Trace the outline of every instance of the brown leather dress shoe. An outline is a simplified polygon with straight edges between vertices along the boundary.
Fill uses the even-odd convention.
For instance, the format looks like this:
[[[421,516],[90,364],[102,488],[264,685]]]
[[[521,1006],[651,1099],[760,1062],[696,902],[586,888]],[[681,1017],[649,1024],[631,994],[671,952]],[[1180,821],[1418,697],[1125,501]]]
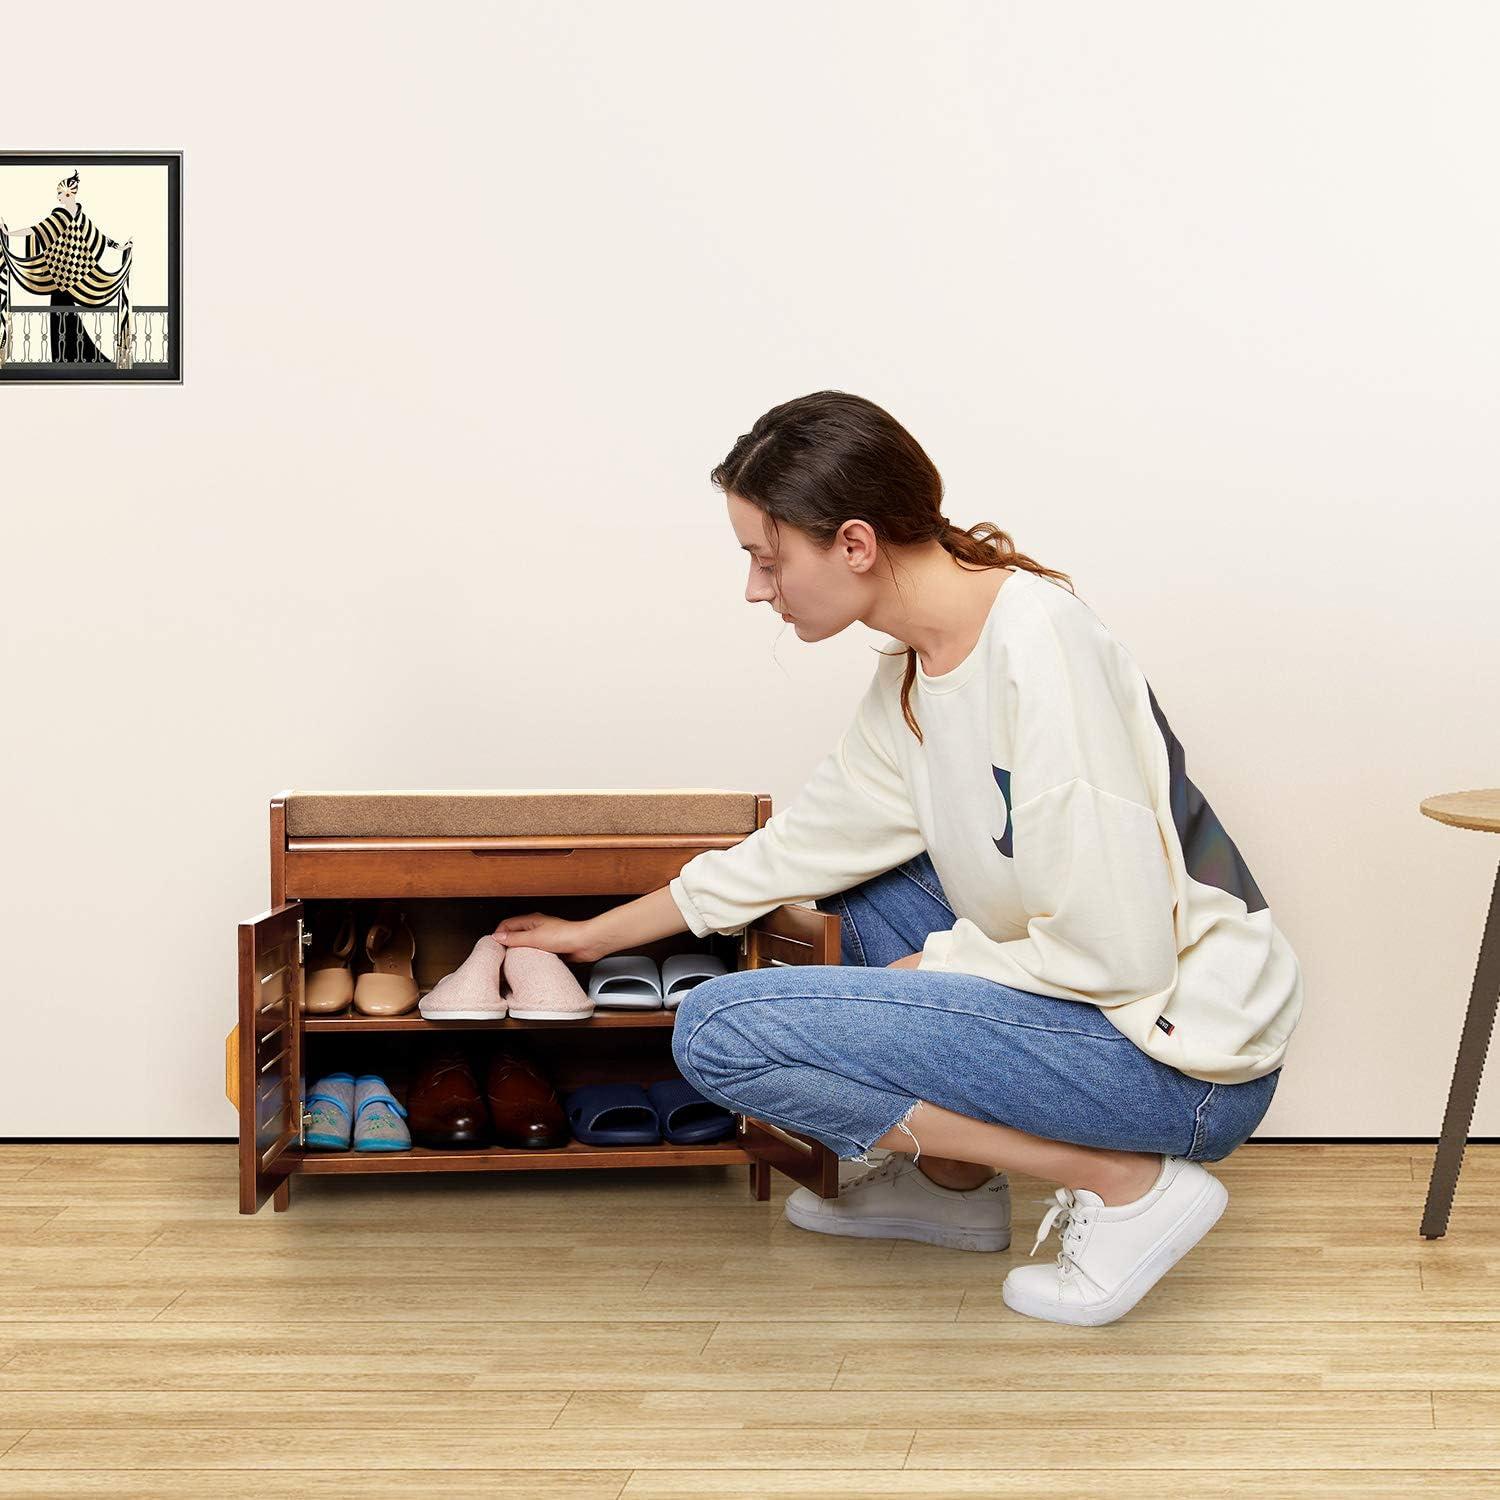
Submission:
[[[473,1069],[462,1051],[441,1048],[421,1064],[408,1091],[408,1128],[415,1144],[435,1148],[482,1146],[490,1141],[489,1121]]]
[[[551,1082],[530,1061],[502,1049],[492,1056],[488,1065],[486,1093],[497,1142],[503,1146],[522,1148],[554,1148],[566,1145],[572,1137],[563,1108]]]

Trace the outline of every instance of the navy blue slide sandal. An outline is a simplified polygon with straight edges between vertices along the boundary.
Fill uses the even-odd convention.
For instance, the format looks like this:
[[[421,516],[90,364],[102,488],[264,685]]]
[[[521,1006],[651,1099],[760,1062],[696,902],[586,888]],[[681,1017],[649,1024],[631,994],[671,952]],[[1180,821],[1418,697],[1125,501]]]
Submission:
[[[737,1125],[733,1113],[708,1100],[687,1081],[681,1077],[654,1083],[646,1092],[659,1117],[664,1138],[672,1144],[701,1144],[719,1140],[734,1133]]]
[[[586,1144],[613,1146],[658,1144],[661,1139],[660,1122],[648,1096],[638,1083],[587,1084],[567,1094],[565,1109],[575,1139]]]

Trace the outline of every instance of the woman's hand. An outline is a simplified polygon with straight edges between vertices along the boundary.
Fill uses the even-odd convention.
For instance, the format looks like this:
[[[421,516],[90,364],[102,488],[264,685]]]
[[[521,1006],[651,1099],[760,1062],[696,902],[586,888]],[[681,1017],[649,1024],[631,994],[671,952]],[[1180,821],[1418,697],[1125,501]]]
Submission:
[[[913,969],[918,967],[921,956],[920,951],[894,961],[886,966]]]
[[[506,918],[498,924],[493,936],[508,946],[526,946],[540,948],[579,962],[594,962],[609,951],[601,946],[593,926],[589,921],[572,921],[538,913],[530,913]]]

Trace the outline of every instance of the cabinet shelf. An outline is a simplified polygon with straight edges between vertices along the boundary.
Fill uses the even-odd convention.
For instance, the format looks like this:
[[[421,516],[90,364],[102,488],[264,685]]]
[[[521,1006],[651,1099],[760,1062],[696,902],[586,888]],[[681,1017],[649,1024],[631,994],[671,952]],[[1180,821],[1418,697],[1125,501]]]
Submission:
[[[573,1141],[562,1147],[548,1149],[491,1147],[443,1149],[416,1147],[400,1152],[290,1152],[295,1171],[311,1174],[521,1170],[536,1169],[578,1169],[743,1164],[756,1158],[732,1137],[700,1146],[674,1144],[664,1141],[654,1145],[603,1147]]]
[[[672,1029],[677,1012],[675,1007],[670,1010],[596,1010],[593,1015],[581,1020],[533,1020],[510,1017],[482,1020],[430,1020],[415,1012],[389,1017],[371,1016],[356,1012],[304,1014],[301,1019],[302,1031],[340,1033],[357,1032],[425,1031],[431,1033],[453,1032],[467,1030],[494,1031],[535,1029],[540,1030],[577,1030],[650,1027]]]

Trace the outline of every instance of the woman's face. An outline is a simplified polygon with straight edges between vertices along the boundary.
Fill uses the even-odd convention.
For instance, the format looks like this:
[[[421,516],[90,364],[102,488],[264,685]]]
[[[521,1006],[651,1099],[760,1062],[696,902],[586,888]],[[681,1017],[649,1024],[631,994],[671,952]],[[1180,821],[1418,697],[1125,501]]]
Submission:
[[[57,189],[58,202],[69,209],[77,196],[77,188],[68,186],[66,182],[59,182]]]
[[[766,602],[794,627],[801,640],[823,640],[842,631],[868,608],[870,589],[869,568],[874,556],[873,532],[864,521],[846,522],[832,546],[824,552],[803,530],[783,523],[776,538],[769,537],[766,516],[757,506],[731,493],[726,496],[731,523],[738,541],[749,555],[749,577],[745,595],[749,603]]]

